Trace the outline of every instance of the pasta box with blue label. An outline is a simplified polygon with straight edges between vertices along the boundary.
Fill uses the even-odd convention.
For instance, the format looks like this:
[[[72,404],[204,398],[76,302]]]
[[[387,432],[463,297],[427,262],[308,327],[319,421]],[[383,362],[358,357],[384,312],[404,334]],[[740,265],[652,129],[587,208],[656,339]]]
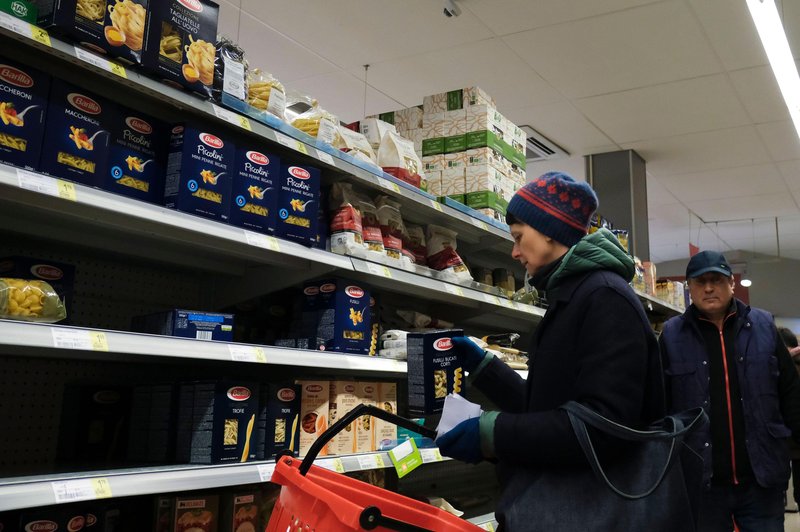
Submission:
[[[408,397],[408,406],[410,414],[423,415],[438,413],[443,410],[445,397],[451,393],[464,395],[465,381],[462,356],[453,349],[452,336],[463,336],[463,331],[454,329],[423,333],[409,333],[407,337]]]
[[[233,341],[234,314],[215,313],[180,309],[172,309],[162,312],[134,317],[131,328],[136,332],[205,340],[212,340],[229,342]]]
[[[164,185],[164,168],[166,156],[167,125],[149,116],[121,107],[113,121],[111,133],[111,141],[107,166],[99,185],[103,189],[144,201],[160,204],[163,197]]]
[[[61,80],[53,79],[51,87],[45,130],[44,145],[48,148],[42,151],[39,166],[39,170],[56,176],[91,186],[97,185],[107,163],[111,126],[117,110],[113,103],[90,92]]]
[[[216,50],[215,46],[219,13],[219,5],[209,0],[160,0],[151,3],[147,13],[148,32],[146,36],[142,58],[143,67],[168,81],[175,83],[208,97],[212,95]]]
[[[267,383],[261,385],[259,412],[257,423],[259,439],[259,443],[256,453],[256,459],[261,460],[273,459],[279,451],[289,449],[296,452],[299,448],[299,437],[300,387],[291,381],[285,383]]]
[[[330,279],[320,284],[317,306],[318,310],[317,325],[318,350],[342,352],[367,355],[369,351],[371,337],[370,314],[370,295],[368,291],[354,283],[343,279]]]
[[[164,200],[167,207],[227,222],[229,215],[233,165],[235,147],[232,142],[222,139],[214,134],[190,126],[176,125],[171,131],[165,183]]]
[[[276,226],[276,235],[309,246],[316,244],[317,234],[318,212],[320,204],[320,170],[315,167],[295,165],[283,163],[278,181],[279,185]]]
[[[236,152],[235,169],[233,176],[232,193],[233,203],[230,208],[230,223],[251,230],[264,233],[273,233],[275,229],[275,212],[277,204],[278,191],[276,186],[281,166],[280,160],[277,156],[264,154],[258,151],[239,148]]]
[[[33,169],[38,165],[44,130],[45,118],[48,105],[48,97],[51,78],[46,74],[0,56],[0,128],[0,161],[22,167]]]
[[[45,28],[54,27],[56,31],[77,41],[85,47],[100,53],[116,56],[130,63],[140,63],[144,39],[147,32],[147,18],[148,0],[36,0],[39,9],[38,18],[38,25]]]

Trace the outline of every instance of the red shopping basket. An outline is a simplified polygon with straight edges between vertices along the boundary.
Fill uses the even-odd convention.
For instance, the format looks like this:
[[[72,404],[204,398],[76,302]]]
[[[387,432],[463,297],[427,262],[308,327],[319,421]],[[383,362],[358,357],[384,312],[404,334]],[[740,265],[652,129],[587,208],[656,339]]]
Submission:
[[[427,504],[313,465],[312,462],[325,444],[353,420],[362,415],[372,415],[435,439],[435,431],[421,426],[371,405],[360,405],[335,423],[316,440],[303,460],[290,456],[279,457],[271,481],[282,486],[279,496],[265,532],[354,532],[373,530],[380,532],[393,531],[422,532],[474,532],[482,529],[451,514]]]

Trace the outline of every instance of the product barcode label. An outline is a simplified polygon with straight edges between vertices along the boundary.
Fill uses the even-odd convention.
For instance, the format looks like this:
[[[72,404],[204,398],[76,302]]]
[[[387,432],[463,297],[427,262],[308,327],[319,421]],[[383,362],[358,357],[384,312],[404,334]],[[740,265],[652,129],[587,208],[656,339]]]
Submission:
[[[225,70],[223,78],[223,91],[231,95],[240,100],[244,100],[246,95],[245,84],[245,78],[244,65],[240,62],[223,57],[223,62]]]
[[[85,50],[77,46],[76,45],[75,50],[76,57],[87,63],[99,68],[115,74],[123,78],[127,78],[127,74],[124,67],[116,63]]]
[[[424,449],[420,449],[420,453],[422,457],[424,463],[438,462],[444,460],[438,448],[426,448]]]
[[[340,473],[344,473],[345,471],[344,465],[341,458],[333,458],[335,459],[320,460],[314,464],[326,469]]]
[[[379,186],[386,189],[391,190],[397,193],[400,193],[400,187],[399,185],[384,178],[380,177],[379,176],[378,181]]]
[[[280,252],[280,245],[277,238],[259,233],[251,232],[253,231],[244,230],[246,240],[249,245],[277,252]]]
[[[430,200],[430,203],[432,207],[436,210],[440,212],[443,212],[442,205],[438,201],[434,200]]]
[[[110,482],[105,478],[96,478],[92,479],[83,479],[64,481],[51,482],[51,486],[55,497],[55,502],[58,504],[88,500],[92,500],[112,497],[112,494]]]
[[[357,456],[360,471],[361,470],[365,470],[378,468],[383,467],[383,461],[379,455],[375,454],[376,455],[363,455]]]
[[[483,297],[486,302],[492,304],[497,305],[501,305],[501,301],[499,297],[489,294],[483,294]]]
[[[97,351],[109,351],[108,344],[105,333],[101,332],[76,329],[62,328],[51,328],[54,347],[62,349],[73,349]]]
[[[266,354],[264,349],[256,346],[240,345],[229,344],[228,346],[232,361],[257,362],[266,363]]]
[[[367,266],[369,272],[375,275],[381,276],[382,277],[392,279],[392,274],[388,267],[380,265],[373,263],[368,263]]]
[[[252,132],[252,127],[248,119],[243,116],[221,107],[215,104],[211,104],[216,116],[221,119],[227,122]]]
[[[257,468],[259,476],[261,482],[269,482],[275,469],[276,465],[274,464],[259,464]]]
[[[443,283],[446,291],[451,294],[463,297],[465,296],[465,294],[461,287],[456,286],[448,283]]]
[[[47,46],[52,46],[48,32],[43,29],[30,24],[5,12],[0,12],[0,27],[3,27],[13,32],[33,39]]]
[[[17,169],[17,175],[20,188],[35,191],[40,193],[75,201],[77,198],[74,184],[69,182],[37,174],[25,170]]]
[[[322,161],[332,166],[335,166],[335,161],[333,157],[329,154],[320,150],[317,150],[317,158]]]
[[[213,332],[211,331],[196,331],[196,339],[201,340],[212,340],[212,336]]]

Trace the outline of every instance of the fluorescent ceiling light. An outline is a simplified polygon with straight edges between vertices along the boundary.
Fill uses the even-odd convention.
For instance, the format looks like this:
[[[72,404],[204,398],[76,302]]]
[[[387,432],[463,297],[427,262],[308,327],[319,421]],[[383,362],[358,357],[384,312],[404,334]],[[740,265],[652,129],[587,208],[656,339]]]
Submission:
[[[797,70],[776,5],[774,0],[746,0],[749,9],[783,96],[788,108],[798,135],[800,138],[800,77]]]

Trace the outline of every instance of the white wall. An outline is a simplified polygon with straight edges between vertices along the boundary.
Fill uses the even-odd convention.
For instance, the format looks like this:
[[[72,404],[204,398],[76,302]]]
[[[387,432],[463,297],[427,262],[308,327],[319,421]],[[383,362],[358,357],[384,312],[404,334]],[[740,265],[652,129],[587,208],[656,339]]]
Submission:
[[[543,174],[552,171],[558,171],[566,173],[579,181],[586,181],[586,159],[582,156],[547,161],[543,161],[535,163],[529,163],[526,168],[526,175],[529,182]]]

